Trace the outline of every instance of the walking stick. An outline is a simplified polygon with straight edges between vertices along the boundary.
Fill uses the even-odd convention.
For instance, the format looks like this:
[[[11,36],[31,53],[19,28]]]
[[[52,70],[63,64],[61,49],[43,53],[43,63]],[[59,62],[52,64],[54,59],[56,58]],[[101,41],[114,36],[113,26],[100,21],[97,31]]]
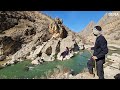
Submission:
[[[96,64],[96,60],[94,59],[95,64],[94,73],[96,76],[97,74],[96,71],[97,73]],[[91,55],[92,57],[92,52],[88,50],[87,50]]]

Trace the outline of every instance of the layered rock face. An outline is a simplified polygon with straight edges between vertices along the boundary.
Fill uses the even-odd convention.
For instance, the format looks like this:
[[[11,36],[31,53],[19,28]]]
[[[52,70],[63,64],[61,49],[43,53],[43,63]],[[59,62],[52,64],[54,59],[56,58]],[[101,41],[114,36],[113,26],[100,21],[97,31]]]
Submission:
[[[95,39],[92,32],[93,27],[97,24],[93,21],[91,21],[79,34],[82,38],[83,43],[85,44],[89,43],[93,43],[94,38]]]
[[[65,26],[61,23],[61,25],[60,26],[58,22],[57,25],[59,26],[59,30],[57,27],[56,31],[58,32],[55,32],[51,33],[50,30],[49,26],[50,24],[55,22],[56,20],[46,15],[41,12],[35,11],[0,11],[0,41],[2,45],[3,43],[3,48],[4,54],[5,56],[9,56],[11,58],[11,62],[15,61],[19,61],[29,59],[35,62],[32,63],[44,62],[42,61],[53,61],[57,59],[60,60],[60,54],[65,51],[65,50],[66,47],[71,48],[71,47],[73,48],[77,47],[75,45],[76,43],[79,44],[81,43],[81,38],[76,34],[70,30]]]
[[[120,42],[118,42],[120,39],[120,12],[118,11],[114,11],[110,13],[106,13],[102,19],[98,22],[98,25],[102,25],[101,26],[103,29],[103,33],[108,40],[109,43],[112,44],[120,44]]]
[[[113,12],[109,12],[104,15],[99,21],[98,23],[93,25],[93,26],[98,25],[100,25],[102,27],[103,31],[104,32],[102,32],[104,36],[105,36],[108,41],[109,44],[118,44],[119,46],[120,42],[117,41],[120,40],[120,12],[118,11],[111,11]],[[89,25],[81,32],[80,31],[80,35],[86,35],[85,36],[85,38],[86,42],[89,43],[93,43],[95,39],[95,37],[93,35],[91,29],[90,31],[91,27],[88,27]],[[87,34],[84,33],[85,31],[86,33]],[[81,36],[83,37],[84,37],[84,36]]]

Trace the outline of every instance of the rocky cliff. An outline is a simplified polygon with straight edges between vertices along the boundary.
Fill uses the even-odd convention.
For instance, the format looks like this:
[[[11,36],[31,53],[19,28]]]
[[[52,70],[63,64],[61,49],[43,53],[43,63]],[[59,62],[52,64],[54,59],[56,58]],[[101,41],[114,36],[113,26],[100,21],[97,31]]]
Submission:
[[[52,61],[57,60],[55,59],[61,60],[61,56],[60,58],[61,53],[65,51],[66,47],[71,48],[69,49],[74,49],[76,44],[81,43],[81,38],[64,25],[61,25],[63,26],[59,28],[65,28],[61,30],[60,36],[56,37],[59,33],[51,33],[49,29],[50,22],[51,23],[52,23],[56,20],[40,12],[36,11],[0,11],[0,42],[2,46],[3,44],[3,51],[4,51],[3,55],[7,56],[11,60],[7,63],[14,63],[14,61],[20,61],[28,59],[33,61],[31,62],[35,63],[40,64],[39,62],[48,61]],[[54,35],[54,39],[53,37]],[[70,59],[70,56],[69,57]]]
[[[120,44],[120,42],[117,41],[120,40],[120,12],[118,11],[114,11],[112,12],[106,13],[98,22],[98,23],[93,25],[93,26],[98,25],[100,25],[101,26],[103,30],[103,34],[106,38],[108,41],[108,43],[113,44]],[[80,35],[83,35],[84,34],[86,38],[86,42],[91,43],[92,42],[93,43],[95,39],[92,33],[91,27],[88,27],[89,25],[81,32],[80,31]],[[82,33],[84,32],[87,34]],[[86,29],[87,27],[87,31]]]
[[[94,39],[87,36],[92,36],[92,30],[95,25],[95,22],[93,21],[91,21],[79,34],[82,38],[84,44],[87,44],[89,40],[89,43],[91,39]]]

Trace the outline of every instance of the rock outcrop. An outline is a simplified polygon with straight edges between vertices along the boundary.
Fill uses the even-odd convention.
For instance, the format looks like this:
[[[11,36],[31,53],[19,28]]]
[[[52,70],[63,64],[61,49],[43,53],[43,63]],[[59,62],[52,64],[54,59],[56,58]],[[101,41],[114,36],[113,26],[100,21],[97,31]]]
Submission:
[[[7,57],[5,55],[0,55],[0,61],[2,61]]]
[[[0,38],[0,42],[2,42],[3,46],[4,54],[5,56],[9,56],[11,59],[12,60],[6,63],[12,63],[10,64],[14,63],[16,61],[20,61],[28,59],[33,61],[30,61],[34,64],[41,64],[41,62],[48,61],[53,61],[57,59],[60,60],[59,58],[61,53],[64,51],[66,47],[71,48],[71,47],[74,48],[77,46],[74,44],[80,44],[81,41],[79,35],[76,34],[63,25],[63,21],[60,19],[59,18],[53,19],[50,17],[40,12],[36,11],[0,11],[0,33],[1,37]],[[69,57],[70,59],[70,56]]]

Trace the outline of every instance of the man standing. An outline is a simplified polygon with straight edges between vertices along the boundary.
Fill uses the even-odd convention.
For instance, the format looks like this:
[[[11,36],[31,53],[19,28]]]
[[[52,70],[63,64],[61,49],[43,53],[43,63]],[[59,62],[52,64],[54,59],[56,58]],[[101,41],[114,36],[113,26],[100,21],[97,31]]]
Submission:
[[[108,52],[107,42],[105,38],[101,33],[102,32],[102,28],[99,26],[95,26],[93,30],[93,33],[96,37],[96,39],[94,47],[91,48],[91,50],[94,50],[93,56],[91,58],[88,62],[87,64],[88,68],[90,74],[93,74],[93,69],[95,65],[94,61],[96,61],[97,77],[98,75],[99,79],[104,79],[104,74],[103,65],[105,62],[105,56]]]

